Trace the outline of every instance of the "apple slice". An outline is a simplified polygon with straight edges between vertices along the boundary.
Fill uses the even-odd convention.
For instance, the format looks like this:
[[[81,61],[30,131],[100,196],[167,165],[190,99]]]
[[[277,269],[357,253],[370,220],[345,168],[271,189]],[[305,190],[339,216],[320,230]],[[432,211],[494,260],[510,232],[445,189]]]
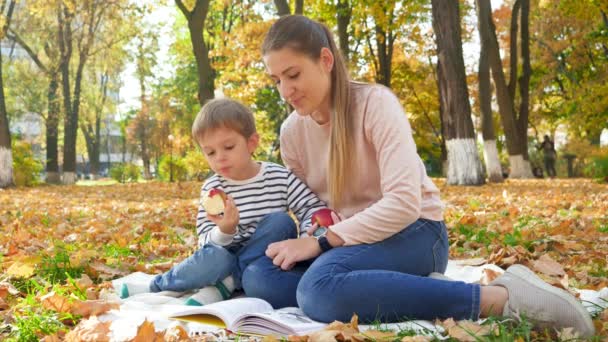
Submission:
[[[314,212],[311,219],[313,224],[316,223],[320,227],[328,227],[334,224],[331,214],[332,212],[336,213],[332,210],[327,208],[317,210],[315,213]]]
[[[223,212],[225,207],[225,203],[227,196],[223,190],[217,188],[213,188],[207,192],[203,195],[202,205],[206,212],[212,215],[217,215]]]

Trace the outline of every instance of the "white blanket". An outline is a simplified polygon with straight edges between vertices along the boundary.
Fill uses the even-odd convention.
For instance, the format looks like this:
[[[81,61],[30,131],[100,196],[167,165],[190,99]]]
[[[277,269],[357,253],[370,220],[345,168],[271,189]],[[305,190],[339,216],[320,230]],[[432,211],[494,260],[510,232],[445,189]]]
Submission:
[[[115,294],[109,294],[106,298],[121,302],[120,309],[111,311],[98,318],[103,321],[111,321],[112,341],[128,341],[136,335],[137,327],[145,320],[153,322],[157,331],[162,331],[172,326],[179,325],[183,326],[190,335],[205,333],[213,333],[217,336],[222,336],[222,329],[198,323],[185,322],[169,319],[171,313],[185,308],[184,301],[190,294],[165,291],[165,292],[141,294],[122,300]],[[468,261],[449,261],[445,275],[453,279],[471,283],[480,281],[486,268],[500,273],[505,272],[499,267],[492,264],[487,264],[480,266],[467,266]],[[591,314],[608,307],[608,286],[599,291],[585,290],[578,290],[583,304]],[[410,321],[412,322],[395,323],[382,325],[383,328],[402,330],[411,329],[419,330],[425,328],[440,334],[444,331],[441,327],[435,326],[431,321]],[[121,284],[126,280],[133,281],[149,281],[151,275],[137,272],[113,281],[114,289],[119,289]],[[359,327],[363,331],[376,326],[363,326]],[[437,333],[435,337],[441,337]]]

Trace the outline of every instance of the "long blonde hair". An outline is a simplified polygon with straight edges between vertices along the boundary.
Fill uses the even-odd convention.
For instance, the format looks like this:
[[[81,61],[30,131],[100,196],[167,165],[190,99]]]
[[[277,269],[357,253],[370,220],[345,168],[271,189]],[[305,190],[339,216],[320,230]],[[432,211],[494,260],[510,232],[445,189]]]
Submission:
[[[322,48],[328,48],[334,56],[334,63],[331,73],[331,94],[332,110],[330,116],[330,136],[328,177],[327,184],[333,208],[338,208],[343,203],[344,191],[353,165],[355,156],[352,151],[353,139],[353,121],[349,118],[350,112],[350,80],[348,70],[342,55],[336,45],[330,30],[323,24],[300,15],[288,15],[280,18],[272,25],[267,34],[262,45],[262,55],[287,47],[308,56],[315,61],[319,61]]]

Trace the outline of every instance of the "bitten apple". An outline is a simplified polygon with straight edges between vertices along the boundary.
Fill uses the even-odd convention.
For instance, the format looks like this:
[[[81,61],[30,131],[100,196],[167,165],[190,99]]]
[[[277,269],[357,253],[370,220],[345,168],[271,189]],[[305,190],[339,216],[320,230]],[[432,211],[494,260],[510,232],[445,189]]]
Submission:
[[[325,208],[317,210],[315,213],[314,212],[311,219],[313,224],[316,223],[320,227],[328,227],[334,224],[331,214],[332,212],[336,213],[333,210]]]
[[[227,198],[227,196],[223,190],[217,188],[213,188],[203,195],[202,205],[206,212],[212,215],[216,215],[221,214],[224,210],[225,206],[225,202]]]

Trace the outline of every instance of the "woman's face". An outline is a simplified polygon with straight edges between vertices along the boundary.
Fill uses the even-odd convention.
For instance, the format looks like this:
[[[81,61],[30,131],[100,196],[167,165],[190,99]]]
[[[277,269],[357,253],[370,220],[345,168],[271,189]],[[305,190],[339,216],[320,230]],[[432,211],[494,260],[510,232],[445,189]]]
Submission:
[[[314,115],[320,112],[322,117],[328,117],[331,107],[331,72],[334,60],[332,54],[329,49],[323,48],[319,59],[315,60],[288,47],[268,52],[264,57],[267,72],[274,81],[283,99],[293,106],[299,115]]]

